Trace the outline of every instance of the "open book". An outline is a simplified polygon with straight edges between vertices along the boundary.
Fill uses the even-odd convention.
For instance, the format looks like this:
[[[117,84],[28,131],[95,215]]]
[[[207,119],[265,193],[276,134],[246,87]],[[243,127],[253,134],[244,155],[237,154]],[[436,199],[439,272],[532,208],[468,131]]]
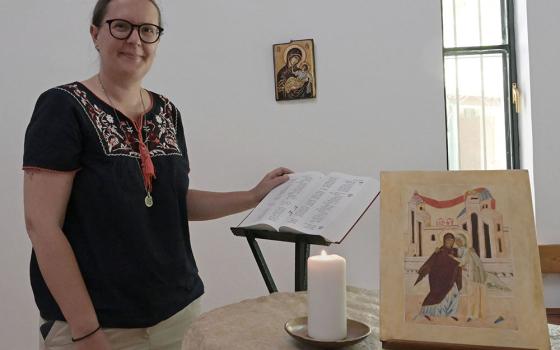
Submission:
[[[331,173],[327,175],[317,172],[303,172],[289,175],[290,179],[285,183],[272,190],[240,224],[239,228],[299,233],[314,235],[320,235],[330,242],[340,243],[364,212],[378,196],[380,185],[378,181],[372,178],[355,176],[338,173]]]

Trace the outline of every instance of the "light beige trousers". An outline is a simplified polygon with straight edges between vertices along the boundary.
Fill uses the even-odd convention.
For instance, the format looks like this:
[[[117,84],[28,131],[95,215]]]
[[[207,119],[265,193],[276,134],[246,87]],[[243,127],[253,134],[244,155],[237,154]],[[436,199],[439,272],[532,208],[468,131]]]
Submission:
[[[200,314],[200,298],[199,298],[177,313],[169,318],[151,327],[145,328],[121,329],[123,328],[103,328],[113,350],[180,350],[182,345],[183,338],[187,328]],[[39,350],[71,350],[75,349],[74,344],[71,340],[71,335],[69,325],[65,322],[56,320],[45,339],[40,335],[40,339]]]

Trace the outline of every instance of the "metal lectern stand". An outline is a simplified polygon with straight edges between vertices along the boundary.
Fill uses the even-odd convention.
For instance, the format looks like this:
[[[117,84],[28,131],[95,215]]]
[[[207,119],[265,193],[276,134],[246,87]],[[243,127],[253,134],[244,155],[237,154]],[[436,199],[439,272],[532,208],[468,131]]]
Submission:
[[[309,256],[311,244],[327,246],[333,242],[326,241],[322,236],[315,235],[301,234],[293,233],[246,229],[232,226],[231,230],[234,235],[246,237],[252,252],[268,289],[269,293],[279,292],[278,291],[256,239],[265,239],[277,241],[290,242],[295,243],[295,291],[303,291],[307,290],[307,260]]]

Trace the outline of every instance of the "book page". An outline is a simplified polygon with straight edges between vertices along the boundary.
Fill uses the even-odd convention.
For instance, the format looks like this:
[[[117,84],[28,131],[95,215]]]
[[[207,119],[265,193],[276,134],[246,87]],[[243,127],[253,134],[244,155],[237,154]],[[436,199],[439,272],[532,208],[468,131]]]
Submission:
[[[308,197],[308,199],[295,209],[294,213],[286,220],[287,224],[280,227],[281,231],[299,232],[308,234],[319,235],[332,242],[339,242],[358,219],[373,200],[379,191],[379,183],[373,178],[348,175],[339,173],[332,173],[325,177],[320,187]]]
[[[272,190],[257,206],[250,214],[238,227],[261,229],[272,229],[277,231],[279,226],[284,223],[284,220],[294,212],[298,202],[302,202],[312,192],[321,184],[321,179],[325,176],[318,172],[306,172],[300,173],[290,174],[288,181]]]

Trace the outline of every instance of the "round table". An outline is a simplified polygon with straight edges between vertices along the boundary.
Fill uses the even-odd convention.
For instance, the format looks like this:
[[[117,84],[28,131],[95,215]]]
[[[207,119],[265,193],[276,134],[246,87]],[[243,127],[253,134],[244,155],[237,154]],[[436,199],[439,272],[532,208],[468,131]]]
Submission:
[[[265,296],[247,300],[215,309],[201,315],[186,332],[182,350],[269,350],[316,349],[292,338],[284,329],[284,325],[288,320],[307,315],[307,292],[287,293],[286,291]],[[372,329],[372,334],[362,342],[345,348],[345,350],[366,350],[382,349],[379,339],[379,301],[377,292],[349,286],[347,290],[347,313],[349,318],[368,324]],[[560,349],[560,326],[549,325],[551,337],[552,349]]]

